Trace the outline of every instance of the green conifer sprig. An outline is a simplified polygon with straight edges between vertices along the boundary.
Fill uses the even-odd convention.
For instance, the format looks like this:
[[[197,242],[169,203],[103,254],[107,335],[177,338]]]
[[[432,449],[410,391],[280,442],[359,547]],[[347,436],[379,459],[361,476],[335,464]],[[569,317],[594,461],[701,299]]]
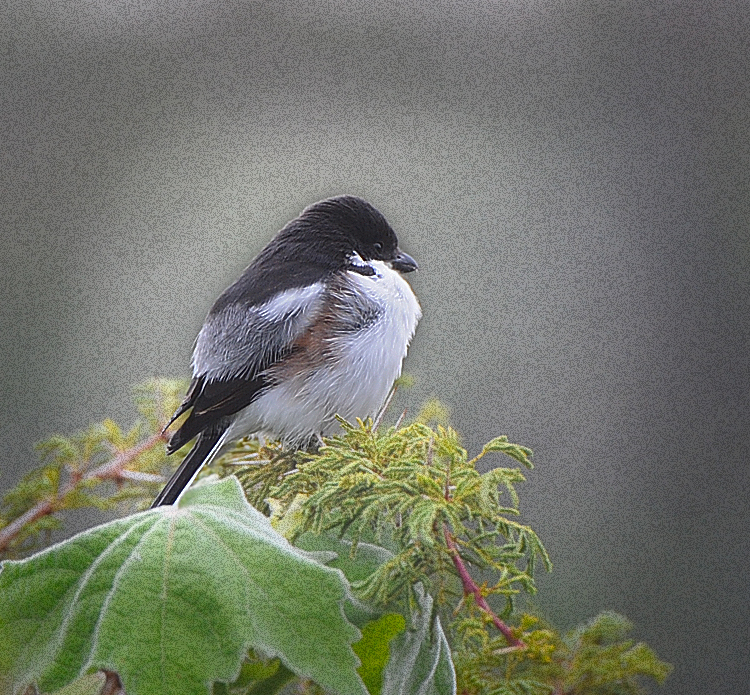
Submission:
[[[525,479],[519,468],[495,468],[481,474],[475,464],[489,452],[502,452],[530,468],[530,450],[511,443],[504,436],[492,440],[470,461],[454,429],[440,425],[434,429],[421,422],[376,431],[370,420],[353,424],[341,421],[343,434],[329,438],[317,453],[271,461],[268,467],[249,467],[238,474],[253,504],[261,496],[274,498],[280,517],[293,506],[300,519],[293,534],[333,532],[352,541],[352,555],[361,541],[375,542],[390,548],[395,554],[374,573],[355,586],[363,598],[382,604],[407,599],[417,584],[421,584],[440,600],[462,596],[468,589],[460,584],[454,556],[457,552],[465,566],[494,575],[494,582],[481,588],[483,595],[501,594],[509,603],[520,590],[534,593],[534,562],[538,557],[548,569],[552,566],[543,545],[532,529],[518,521],[518,497],[514,486]]]

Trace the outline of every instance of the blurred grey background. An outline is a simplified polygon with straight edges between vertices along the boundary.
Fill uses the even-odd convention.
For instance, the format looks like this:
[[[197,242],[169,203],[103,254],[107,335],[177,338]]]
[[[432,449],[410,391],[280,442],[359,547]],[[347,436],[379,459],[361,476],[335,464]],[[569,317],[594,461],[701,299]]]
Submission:
[[[31,445],[54,432],[71,433],[105,417],[132,422],[131,387],[154,375],[187,376],[193,339],[212,301],[287,220],[316,199],[344,192],[361,195],[383,211],[422,270],[410,278],[425,311],[406,366],[417,385],[399,398],[414,411],[431,395],[447,403],[470,452],[498,433],[534,448],[536,467],[521,490],[524,518],[541,532],[556,565],[542,580],[537,605],[563,629],[609,608],[625,613],[661,657],[677,665],[663,694],[746,693],[750,635],[748,573],[748,338],[750,326],[750,6],[745,2],[416,2],[317,0],[287,2],[99,0],[84,3],[5,0],[0,6],[0,200],[1,490],[37,463]]]

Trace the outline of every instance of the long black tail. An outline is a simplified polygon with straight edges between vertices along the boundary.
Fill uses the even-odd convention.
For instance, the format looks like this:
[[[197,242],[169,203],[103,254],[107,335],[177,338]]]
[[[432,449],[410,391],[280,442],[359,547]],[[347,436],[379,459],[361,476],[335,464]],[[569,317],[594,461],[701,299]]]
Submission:
[[[195,444],[182,463],[153,502],[151,508],[166,505],[172,505],[177,501],[185,488],[189,485],[200,469],[211,455],[226,429],[226,426],[222,428],[213,428],[213,431],[205,431],[199,434]]]

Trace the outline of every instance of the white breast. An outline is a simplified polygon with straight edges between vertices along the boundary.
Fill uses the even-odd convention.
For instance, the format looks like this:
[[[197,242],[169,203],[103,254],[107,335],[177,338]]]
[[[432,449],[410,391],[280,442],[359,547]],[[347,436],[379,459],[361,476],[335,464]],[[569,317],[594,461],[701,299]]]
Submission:
[[[400,375],[403,360],[421,314],[419,304],[410,286],[402,276],[382,262],[374,261],[369,263],[376,273],[370,277],[351,271],[346,274],[344,288],[355,297],[359,307],[371,307],[373,318],[359,330],[336,333],[327,338],[330,356],[317,368],[275,386],[267,391],[240,413],[230,428],[228,441],[252,433],[279,439],[289,444],[303,443],[316,434],[329,434],[337,429],[335,414],[350,420],[374,416],[382,405],[395,379]]]
[[[400,374],[403,360],[421,314],[418,302],[410,286],[400,274],[381,262],[376,261],[369,264],[377,271],[375,275],[367,276],[352,272],[348,273],[350,281],[360,294],[378,310],[378,319],[362,330],[332,339],[340,343],[341,352],[348,357],[339,365],[344,377],[351,383],[352,401],[357,403],[350,412],[351,416],[373,415],[384,401],[393,382]]]

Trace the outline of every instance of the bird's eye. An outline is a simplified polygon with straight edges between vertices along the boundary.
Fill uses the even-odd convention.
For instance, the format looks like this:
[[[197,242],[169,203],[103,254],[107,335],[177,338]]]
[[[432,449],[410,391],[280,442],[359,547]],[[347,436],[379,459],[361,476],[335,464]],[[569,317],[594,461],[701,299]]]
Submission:
[[[383,247],[383,244],[380,242],[375,242],[373,245],[374,249],[379,252],[382,251]]]

